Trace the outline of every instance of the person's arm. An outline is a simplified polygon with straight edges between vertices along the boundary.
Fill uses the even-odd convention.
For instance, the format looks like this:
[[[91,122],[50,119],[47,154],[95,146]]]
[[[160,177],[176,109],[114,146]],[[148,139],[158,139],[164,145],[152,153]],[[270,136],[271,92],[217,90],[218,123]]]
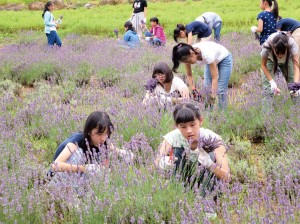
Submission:
[[[192,32],[189,32],[187,36],[187,43],[190,45],[194,44],[193,43],[193,36]]]
[[[129,42],[130,38],[130,36],[128,32],[127,31],[124,35],[124,40],[125,42]]]
[[[192,90],[195,89],[195,86],[192,74],[192,71],[191,64],[185,64],[186,73],[187,77],[187,81],[189,86]]]
[[[277,86],[271,75],[269,70],[268,69],[266,65],[267,65],[267,62],[268,58],[263,56],[262,56],[261,61],[261,67],[266,77],[270,83],[271,87],[271,90],[275,93],[273,94],[277,94],[281,91]]]
[[[300,77],[299,64],[299,53],[293,56],[294,75],[294,82],[298,82],[300,81]]]
[[[170,151],[171,151],[172,147],[165,139],[161,144],[157,157],[155,160],[155,165],[159,166],[159,163],[161,159],[165,156],[169,155]]]
[[[144,22],[146,23],[147,13],[147,7],[144,7],[144,20],[145,18]]]
[[[258,25],[256,31],[257,32],[262,32],[263,30],[263,20],[261,19],[258,20]]]
[[[68,143],[66,146],[56,159],[51,166],[52,171],[59,172],[85,172],[85,166],[83,165],[74,165],[66,163],[66,162],[70,157],[70,156],[78,150],[78,146],[73,143]]]
[[[228,158],[226,152],[225,146],[221,145],[221,146],[215,149],[216,162],[214,167],[213,172],[218,178],[224,180],[224,181],[228,181],[230,178],[230,171],[229,167]]]
[[[218,89],[218,70],[216,62],[212,62],[214,63],[209,64],[211,76],[212,76],[212,93],[211,95],[214,99],[216,97]]]

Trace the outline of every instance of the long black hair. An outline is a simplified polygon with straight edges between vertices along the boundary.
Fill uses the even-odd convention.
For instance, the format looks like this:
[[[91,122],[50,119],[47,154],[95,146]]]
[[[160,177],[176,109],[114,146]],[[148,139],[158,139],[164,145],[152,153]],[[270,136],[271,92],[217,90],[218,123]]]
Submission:
[[[287,73],[283,75],[288,83],[288,76],[289,72],[288,67],[289,60],[291,55],[290,54],[289,38],[285,33],[281,32],[275,36],[270,45],[270,46],[267,47],[267,49],[271,50],[274,62],[273,69],[274,74],[275,74],[278,68],[278,60],[276,54],[278,55],[279,54],[286,55],[285,68],[287,72]]]
[[[127,21],[124,25],[125,28],[126,26],[127,30],[135,31],[135,28],[134,28],[132,23],[129,21]]]
[[[201,115],[200,108],[197,106],[191,103],[181,103],[176,106],[173,113],[173,118],[176,124],[177,125],[181,123],[185,123],[195,121],[196,119],[200,120],[201,119]]]
[[[180,31],[185,31],[186,30],[185,26],[181,24],[177,24],[176,28],[174,30],[174,34],[173,35],[175,42],[179,42],[176,40],[178,39],[180,35]]]
[[[55,4],[51,1],[48,1],[44,6],[43,15],[42,13],[42,18],[44,18],[44,14],[48,11],[49,11],[49,7],[53,4]]]
[[[185,59],[189,57],[191,55],[191,51],[192,51],[196,54],[200,54],[190,45],[185,43],[180,43],[173,47],[172,56],[173,67],[172,69],[175,73],[180,64],[180,61]]]
[[[272,7],[273,4],[271,3],[274,2],[274,5],[272,11],[274,14],[276,20],[278,19],[279,15],[279,10],[277,1],[275,0],[263,0],[263,2],[267,1],[270,7]]]

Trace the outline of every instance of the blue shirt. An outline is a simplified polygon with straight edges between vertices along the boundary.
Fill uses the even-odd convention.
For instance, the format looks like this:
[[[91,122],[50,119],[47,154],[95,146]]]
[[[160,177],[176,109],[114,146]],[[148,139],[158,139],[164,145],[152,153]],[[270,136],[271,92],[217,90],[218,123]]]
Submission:
[[[140,45],[140,41],[138,36],[136,32],[131,30],[129,30],[125,33],[124,38],[124,40],[129,47],[132,48],[136,47]]]
[[[262,45],[268,38],[271,34],[276,32],[276,20],[273,12],[270,12],[264,11],[260,13],[259,13],[257,17],[257,20],[261,19],[263,22],[263,30],[260,34],[260,45]]]
[[[199,37],[197,38],[202,38],[210,36],[212,32],[212,30],[209,26],[202,22],[196,21],[195,21],[186,25],[186,32],[188,35],[191,31],[192,33],[192,35],[196,35]]]
[[[285,31],[289,32],[288,31],[292,32],[298,28],[300,27],[300,22],[296,20],[289,18],[284,18],[277,22],[276,27],[276,29],[280,29],[281,31]]]

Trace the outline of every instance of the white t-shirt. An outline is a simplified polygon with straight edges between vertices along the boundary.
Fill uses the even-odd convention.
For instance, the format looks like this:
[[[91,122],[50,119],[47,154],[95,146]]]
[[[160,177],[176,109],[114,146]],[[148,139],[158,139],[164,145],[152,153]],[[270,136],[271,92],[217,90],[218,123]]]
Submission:
[[[175,129],[164,136],[164,138],[168,144],[169,143],[172,147],[182,147],[186,150],[188,150],[190,149],[190,145],[188,141],[181,133],[179,129]],[[218,141],[221,145],[224,145],[222,138],[218,135],[212,131],[208,129],[202,128],[200,128],[200,135],[199,139],[203,149],[204,148],[207,146],[208,146],[209,141],[210,140]]]
[[[196,18],[196,21],[204,22],[209,26],[211,27],[209,28],[214,28],[222,21],[221,17],[217,14],[212,12],[208,12],[204,13],[200,16]]]
[[[271,49],[267,49],[271,47],[271,44],[275,36],[276,37],[279,33],[280,35],[280,32],[276,32],[276,33],[271,34],[265,42],[262,47],[261,54],[260,52],[261,56],[262,57],[266,58],[267,56],[271,61],[275,60],[273,58],[272,51]],[[288,44],[290,51],[290,55],[291,57],[295,55],[299,52],[299,48],[296,42],[293,37],[289,37]],[[287,55],[286,55],[282,58],[277,60],[279,64],[284,64],[286,60]]]
[[[165,95],[169,95],[173,93],[173,92],[177,90],[177,91],[181,92],[184,88],[188,88],[186,84],[183,81],[183,80],[178,77],[174,76],[174,78],[173,78],[170,90],[170,92],[166,92],[164,88],[159,84],[157,84],[156,88],[154,90],[154,94],[157,95],[163,94]]]
[[[210,41],[205,41],[207,42],[202,42],[192,45],[194,49],[195,48],[199,48],[201,52],[202,58],[201,62],[202,61],[205,64],[211,64],[214,62],[216,62],[218,64],[220,62],[229,55],[229,51],[223,46],[214,42]]]

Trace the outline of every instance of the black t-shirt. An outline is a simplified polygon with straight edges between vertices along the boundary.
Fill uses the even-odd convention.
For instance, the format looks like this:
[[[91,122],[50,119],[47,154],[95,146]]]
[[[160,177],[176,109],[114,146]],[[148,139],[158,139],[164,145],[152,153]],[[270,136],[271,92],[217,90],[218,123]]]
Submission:
[[[144,12],[144,8],[147,7],[147,1],[145,0],[134,0],[133,5],[134,11],[132,12],[137,13]]]

